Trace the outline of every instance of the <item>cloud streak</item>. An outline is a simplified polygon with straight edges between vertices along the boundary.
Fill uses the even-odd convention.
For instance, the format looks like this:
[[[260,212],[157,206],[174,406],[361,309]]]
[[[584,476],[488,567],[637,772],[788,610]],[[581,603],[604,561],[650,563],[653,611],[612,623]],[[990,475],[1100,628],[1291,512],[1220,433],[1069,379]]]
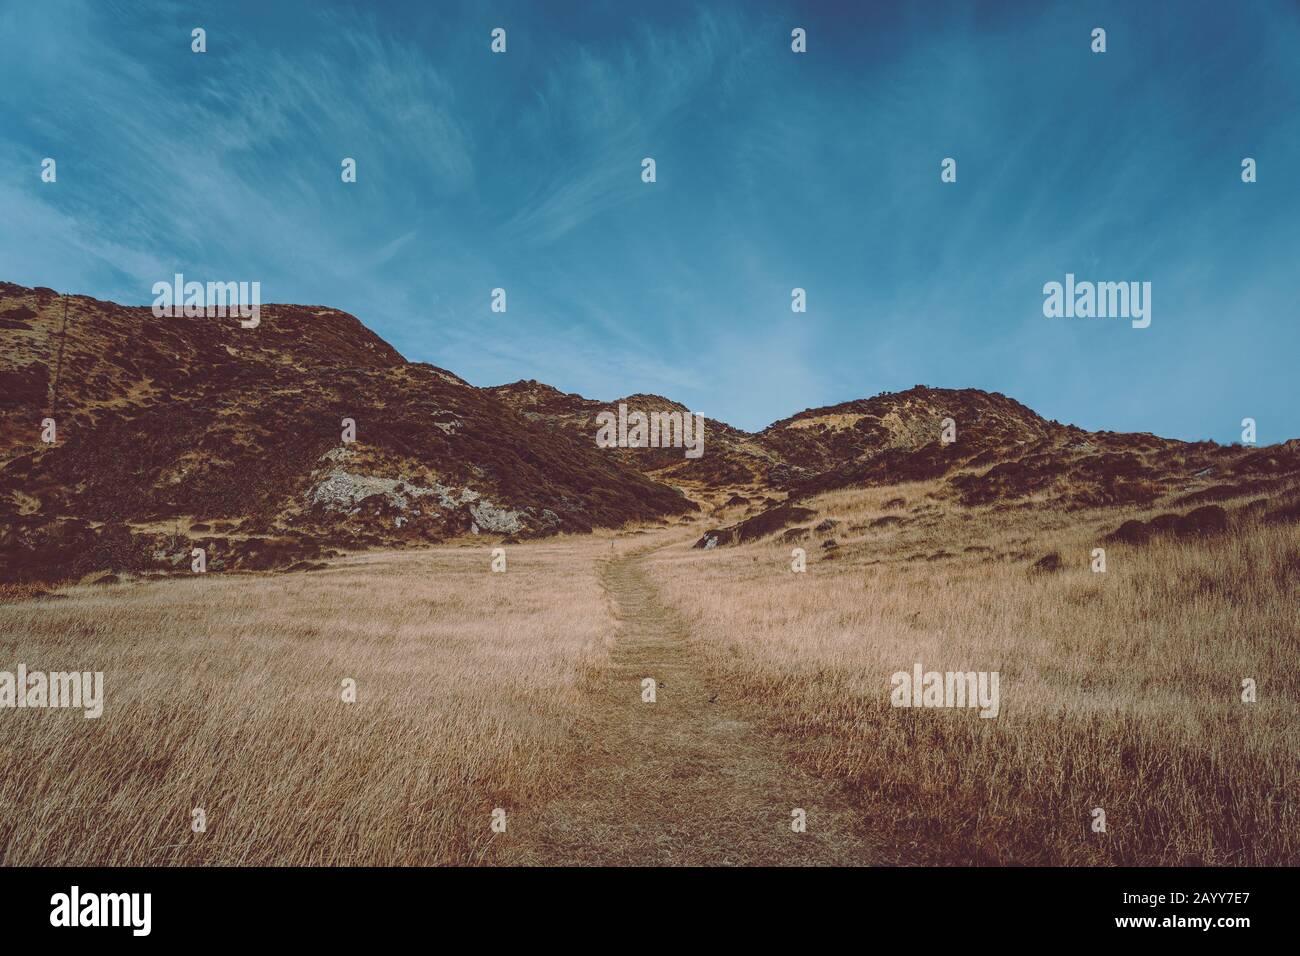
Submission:
[[[1230,440],[1245,414],[1276,438],[1300,435],[1300,408],[1286,388],[1298,336],[1292,282],[1300,201],[1286,180],[1300,134],[1300,14],[1292,4],[1264,1],[1247,17],[1208,1],[1166,6],[1101,3],[1084,14],[1069,2],[994,10],[960,3],[701,6],[673,1],[647,9],[506,3],[488,19],[476,5],[393,3],[364,12],[343,3],[227,4],[198,15],[209,32],[209,54],[189,53],[189,7],[56,1],[0,8],[0,33],[23,38],[0,63],[0,257],[3,278],[144,304],[152,282],[176,272],[261,281],[266,300],[323,303],[352,311],[411,358],[442,364],[479,385],[526,376],[605,399],[637,391],[662,392],[752,429],[805,407],[917,384],[997,388],[1052,416],[1086,425]],[[1156,315],[1145,334],[1043,319],[1040,286],[1069,271],[1154,282]],[[1108,25],[1110,52],[1094,57],[1086,41],[1094,21]],[[1260,183],[1244,186],[1236,171],[1244,154],[1260,159]],[[795,21],[809,29],[809,54],[791,54],[788,33]],[[511,51],[492,56],[487,30],[507,25]],[[58,184],[38,181],[43,156],[58,158]],[[958,159],[958,183],[939,183],[939,160]],[[809,313],[789,312],[792,287],[808,290]],[[657,158],[659,182],[640,182],[641,157]],[[508,289],[509,312],[489,312],[493,287]],[[339,181],[342,157],[357,159],[358,182]]]

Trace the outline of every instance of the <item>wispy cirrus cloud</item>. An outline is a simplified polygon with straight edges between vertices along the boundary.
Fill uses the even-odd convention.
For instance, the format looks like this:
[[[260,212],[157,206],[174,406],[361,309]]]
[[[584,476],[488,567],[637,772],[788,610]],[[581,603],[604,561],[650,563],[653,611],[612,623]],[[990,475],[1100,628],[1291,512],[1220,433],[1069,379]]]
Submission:
[[[418,230],[392,228],[404,208],[401,195],[374,190],[380,202],[348,204],[339,187],[339,162],[354,153],[361,165],[361,183],[404,176],[420,183],[421,196],[462,194],[474,182],[469,136],[454,116],[452,89],[416,49],[379,34],[358,18],[325,12],[316,26],[320,45],[299,57],[249,41],[217,56],[227,38],[213,21],[210,54],[191,54],[187,26],[168,5],[134,13],[148,24],[168,23],[167,56],[156,56],[157,36],[137,47],[117,29],[113,11],[94,3],[63,3],[57,17],[9,13],[9,26],[32,38],[25,60],[9,64],[8,72],[57,78],[38,97],[47,108],[32,111],[30,139],[41,140],[60,163],[60,183],[45,187],[29,174],[10,200],[23,211],[28,234],[10,241],[42,245],[34,254],[66,274],[54,280],[139,301],[159,274],[176,268],[272,277],[266,284],[286,297],[307,290],[306,282],[283,282],[280,277],[340,272],[355,281],[392,260],[418,236]],[[11,140],[2,143],[10,170],[35,170],[39,157]],[[7,84],[6,112],[18,111],[17,84]],[[62,255],[70,246],[91,258]],[[373,236],[387,233],[390,237],[375,249]]]
[[[232,0],[213,7],[50,0],[0,6],[0,37],[19,37],[0,62],[0,277],[139,303],[172,271],[261,280],[267,300],[320,302],[352,311],[409,357],[444,365],[478,384],[531,376],[604,399],[637,391],[665,392],[742,426],[759,427],[800,407],[923,383],[1000,389],[1063,421],[1224,439],[1248,409],[1277,435],[1300,434],[1286,357],[1300,348],[1291,287],[1300,203],[1284,172],[1300,136],[1300,12],[1281,0],[1261,0],[1247,15],[1208,0],[1169,5],[1055,3],[994,8],[951,0],[890,4],[763,2],[720,6],[673,0],[653,5],[392,2],[364,10],[338,2]],[[1040,286],[1070,269],[1155,281],[1156,320],[1145,335],[1042,319]],[[1103,20],[1111,38],[1107,55],[1088,52],[1087,31]],[[1245,187],[1236,172],[1243,154],[1260,159],[1260,182]],[[510,52],[492,55],[488,31],[508,27]],[[39,183],[41,157],[58,158],[59,183]],[[938,161],[957,158],[959,183],[939,184]],[[190,53],[189,30],[208,28],[209,53]],[[808,29],[809,53],[791,54],[789,29]],[[658,183],[640,182],[641,157],[657,158]],[[789,312],[793,286],[807,289],[809,312]],[[489,311],[492,288],[508,289],[509,312]],[[340,183],[342,157],[358,160],[358,182]]]
[[[530,195],[504,222],[501,233],[509,239],[537,246],[552,243],[606,211],[646,196],[640,189],[641,160],[666,143],[674,143],[704,103],[711,109],[725,109],[740,78],[753,69],[763,34],[741,12],[701,8],[672,32],[642,26],[620,41],[600,48],[584,47],[572,55],[556,57],[546,71],[535,97],[525,106],[515,128],[519,140],[531,143]],[[675,174],[665,170],[666,182]]]

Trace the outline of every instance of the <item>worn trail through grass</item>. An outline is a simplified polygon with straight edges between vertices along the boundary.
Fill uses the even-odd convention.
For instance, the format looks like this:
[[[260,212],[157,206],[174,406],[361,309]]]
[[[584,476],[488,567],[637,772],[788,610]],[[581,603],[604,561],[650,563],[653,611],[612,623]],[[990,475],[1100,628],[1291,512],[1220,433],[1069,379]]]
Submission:
[[[601,582],[613,601],[618,627],[607,671],[597,683],[588,709],[578,728],[583,763],[573,787],[540,808],[521,808],[511,828],[521,841],[506,840],[508,862],[571,865],[779,865],[880,863],[862,814],[834,784],[813,778],[797,768],[787,749],[720,686],[713,686],[694,659],[678,616],[663,604],[642,565],[648,550],[610,557],[601,571]],[[642,701],[642,682],[646,677],[656,680],[655,702]],[[791,825],[795,808],[806,811],[807,831],[795,832]]]

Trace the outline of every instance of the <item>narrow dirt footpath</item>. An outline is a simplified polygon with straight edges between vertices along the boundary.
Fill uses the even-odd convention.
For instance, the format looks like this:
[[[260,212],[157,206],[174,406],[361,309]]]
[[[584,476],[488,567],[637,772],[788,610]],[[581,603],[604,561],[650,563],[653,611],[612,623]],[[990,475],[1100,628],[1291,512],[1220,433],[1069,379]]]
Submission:
[[[619,624],[608,674],[597,690],[579,732],[584,760],[574,785],[556,800],[539,808],[520,808],[511,819],[511,838],[497,862],[560,865],[755,865],[866,864],[877,862],[863,818],[833,786],[806,775],[794,765],[780,742],[767,734],[719,686],[711,686],[693,659],[679,617],[661,602],[642,565],[646,550],[610,558],[602,570],[602,582],[614,601]],[[657,682],[655,703],[642,702],[642,681],[649,676]],[[806,811],[807,832],[792,831],[793,809]]]

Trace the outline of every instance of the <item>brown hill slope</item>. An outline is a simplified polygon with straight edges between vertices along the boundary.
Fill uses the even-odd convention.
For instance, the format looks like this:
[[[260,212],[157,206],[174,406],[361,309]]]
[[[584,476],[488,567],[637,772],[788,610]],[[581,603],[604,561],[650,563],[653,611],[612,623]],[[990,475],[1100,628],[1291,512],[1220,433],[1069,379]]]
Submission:
[[[788,479],[774,485],[787,493],[785,504],[807,500],[820,493],[854,487],[887,486],[910,481],[935,481],[934,498],[967,507],[993,506],[996,510],[1031,507],[1065,511],[1160,504],[1176,510],[1252,495],[1272,495],[1280,501],[1278,514],[1285,518],[1300,477],[1300,440],[1261,448],[1175,441],[1146,434],[1091,432],[1044,419],[1025,406],[998,393],[919,387],[805,412],[770,426],[754,438],[787,465]],[[738,541],[748,527],[762,527],[764,535],[781,531],[790,521],[765,520],[770,509],[739,523],[709,529],[700,540],[701,547]],[[952,431],[944,436],[944,419],[951,419]]]
[[[710,419],[706,421],[704,454],[698,458],[687,458],[681,448],[616,448],[609,451],[626,465],[654,478],[701,492],[754,485],[770,486],[769,472],[783,466],[749,434],[719,421]],[[639,393],[605,402],[585,398],[575,393],[566,393],[530,379],[487,389],[525,416],[563,429],[586,441],[594,441],[597,429],[597,416],[603,412],[618,413],[620,404],[626,405],[629,412],[675,412],[685,415],[691,411],[685,406],[662,396]]]
[[[1267,491],[1282,476],[1300,474],[1300,442],[1257,449],[1204,442],[1189,443],[1143,434],[1091,432],[1045,419],[1008,396],[971,389],[915,388],[802,412],[750,434],[714,420],[706,423],[706,452],[699,460],[684,460],[680,451],[667,449],[621,449],[616,452],[624,463],[658,479],[668,480],[720,501],[730,494],[799,498],[844,487],[881,485],[913,480],[942,479],[946,495],[966,505],[1034,501],[1064,509],[1148,503],[1172,492],[1222,494],[1227,486]],[[526,380],[490,390],[527,416],[590,438],[595,434],[597,414],[627,402],[630,410],[685,410],[681,405],[659,396],[637,395],[602,403]],[[952,419],[952,442],[943,442],[944,419]]]
[[[0,517],[0,575],[7,578],[46,577],[110,568],[188,567],[191,546],[207,546],[220,567],[265,567],[315,555],[325,548],[397,545],[477,531],[508,535],[536,535],[657,519],[695,509],[684,496],[623,466],[591,443],[520,415],[491,394],[433,366],[409,363],[349,314],[319,307],[264,306],[257,329],[242,329],[234,318],[154,318],[149,310],[0,284]],[[54,418],[57,441],[41,441],[43,419]],[[342,442],[344,418],[355,420],[356,443]]]
[[[967,505],[1028,501],[1064,509],[1149,503],[1174,492],[1204,492],[1228,484],[1240,491],[1271,488],[1281,476],[1300,474],[1300,442],[1257,448],[1165,439],[1153,435],[1091,432],[1044,419],[1007,396],[970,389],[954,390],[920,387],[805,413],[772,425],[759,437],[785,456],[819,456],[824,468],[787,486],[793,498],[842,487],[884,485],[906,480],[943,479],[947,495]],[[943,419],[952,419],[954,441],[941,441]]]
[[[703,457],[687,459],[680,448],[597,448],[596,417],[601,411],[689,411],[663,396],[638,394],[603,403],[528,380],[481,390],[440,368],[408,361],[351,315],[315,306],[263,306],[260,327],[244,330],[234,318],[154,318],[150,311],[0,282],[0,580],[78,575],[94,571],[188,568],[191,547],[205,547],[215,568],[273,568],[342,548],[400,546],[470,533],[529,536],[655,521],[697,510],[692,498],[710,502],[734,523],[823,492],[917,480],[935,481],[935,495],[963,506],[1087,508],[1168,502],[1177,508],[1290,486],[1300,471],[1300,441],[1257,449],[1083,430],[1046,420],[1001,393],[919,387],[799,413],[752,434],[708,420]],[[783,522],[763,519],[744,527],[773,534]],[[40,440],[45,418],[56,421],[57,441]],[[343,419],[355,420],[356,442],[342,441]],[[955,440],[943,441],[944,419],[952,419]]]

